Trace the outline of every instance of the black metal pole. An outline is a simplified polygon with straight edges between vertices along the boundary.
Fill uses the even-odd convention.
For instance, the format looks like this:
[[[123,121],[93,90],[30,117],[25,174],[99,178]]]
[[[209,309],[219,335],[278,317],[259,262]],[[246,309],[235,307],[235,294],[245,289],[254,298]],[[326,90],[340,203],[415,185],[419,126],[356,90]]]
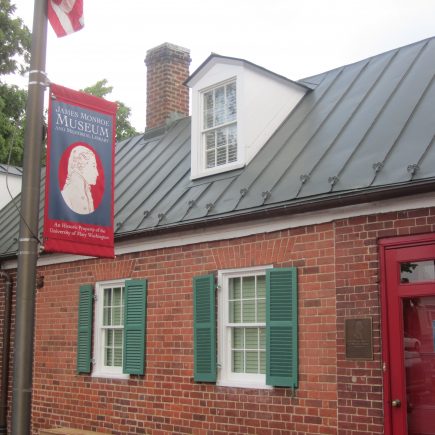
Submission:
[[[19,238],[16,308],[16,322],[14,352],[13,392],[12,413],[12,435],[26,435],[31,433],[31,410],[34,326],[36,275],[36,267],[38,251],[39,212],[40,192],[40,167],[43,131],[44,92],[46,85],[45,65],[46,57],[47,22],[47,0],[35,0],[32,36],[31,57],[26,114],[26,124],[24,150],[24,158],[21,201],[21,216]]]

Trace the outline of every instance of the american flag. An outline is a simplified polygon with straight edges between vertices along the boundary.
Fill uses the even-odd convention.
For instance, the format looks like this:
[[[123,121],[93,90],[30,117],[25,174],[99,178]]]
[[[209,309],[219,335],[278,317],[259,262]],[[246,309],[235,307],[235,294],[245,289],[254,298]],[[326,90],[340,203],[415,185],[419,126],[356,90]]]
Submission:
[[[75,32],[83,28],[84,24],[83,15],[83,0],[48,0],[48,19],[55,32],[58,37],[64,36]]]

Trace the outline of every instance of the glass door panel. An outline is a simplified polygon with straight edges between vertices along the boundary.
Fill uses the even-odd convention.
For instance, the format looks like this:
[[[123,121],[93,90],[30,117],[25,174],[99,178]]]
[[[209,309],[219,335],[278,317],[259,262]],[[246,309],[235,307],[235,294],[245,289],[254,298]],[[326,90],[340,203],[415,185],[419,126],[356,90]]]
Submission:
[[[402,299],[403,305],[404,362],[406,383],[406,406],[408,435],[435,435],[435,296],[427,296],[423,297],[410,297]]]

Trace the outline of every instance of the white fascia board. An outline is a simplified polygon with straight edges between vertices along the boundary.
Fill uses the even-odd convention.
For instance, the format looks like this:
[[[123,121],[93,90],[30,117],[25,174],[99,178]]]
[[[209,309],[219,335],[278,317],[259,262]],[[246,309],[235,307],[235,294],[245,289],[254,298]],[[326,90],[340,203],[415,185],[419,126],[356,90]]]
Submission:
[[[356,205],[335,208],[290,215],[279,217],[248,221],[238,223],[222,225],[212,225],[202,228],[159,235],[137,237],[136,239],[117,242],[115,248],[115,256],[158,249],[183,246],[193,244],[231,239],[295,228],[326,223],[347,218],[399,211],[435,207],[435,196],[431,193],[423,194]],[[43,266],[84,260],[92,257],[64,254],[50,254],[42,256],[38,259],[38,266]],[[2,264],[2,269],[16,269],[18,260],[9,260]]]

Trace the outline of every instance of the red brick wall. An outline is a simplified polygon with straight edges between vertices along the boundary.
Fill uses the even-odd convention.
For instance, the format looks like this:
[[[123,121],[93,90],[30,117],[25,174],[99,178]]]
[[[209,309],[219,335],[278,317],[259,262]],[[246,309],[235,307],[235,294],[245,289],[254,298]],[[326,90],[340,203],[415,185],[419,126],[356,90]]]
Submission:
[[[33,419],[34,434],[41,428],[67,426],[116,434],[159,433],[225,434],[230,433],[263,434],[383,434],[383,420],[379,288],[378,237],[434,231],[435,209],[413,211],[347,219],[325,224],[219,242],[212,242],[120,256],[115,260],[90,260],[44,267],[39,270],[45,277],[45,286],[37,291],[36,314]],[[293,398],[290,388],[263,390],[223,387],[193,383],[193,344],[192,277],[225,268],[240,268],[268,264],[299,267],[299,386]],[[131,376],[129,380],[96,379],[75,373],[78,285],[123,277],[148,278],[146,353],[146,371],[144,376]],[[374,361],[348,361],[344,356],[344,319],[350,317],[373,317]]]
[[[383,433],[382,374],[380,316],[380,276],[377,239],[388,237],[433,232],[435,228],[435,208],[410,211],[396,212],[340,220],[335,223],[337,318],[337,379],[338,401],[338,435]],[[374,349],[374,360],[367,362],[346,361],[344,345],[344,319],[349,317],[373,317]]]

